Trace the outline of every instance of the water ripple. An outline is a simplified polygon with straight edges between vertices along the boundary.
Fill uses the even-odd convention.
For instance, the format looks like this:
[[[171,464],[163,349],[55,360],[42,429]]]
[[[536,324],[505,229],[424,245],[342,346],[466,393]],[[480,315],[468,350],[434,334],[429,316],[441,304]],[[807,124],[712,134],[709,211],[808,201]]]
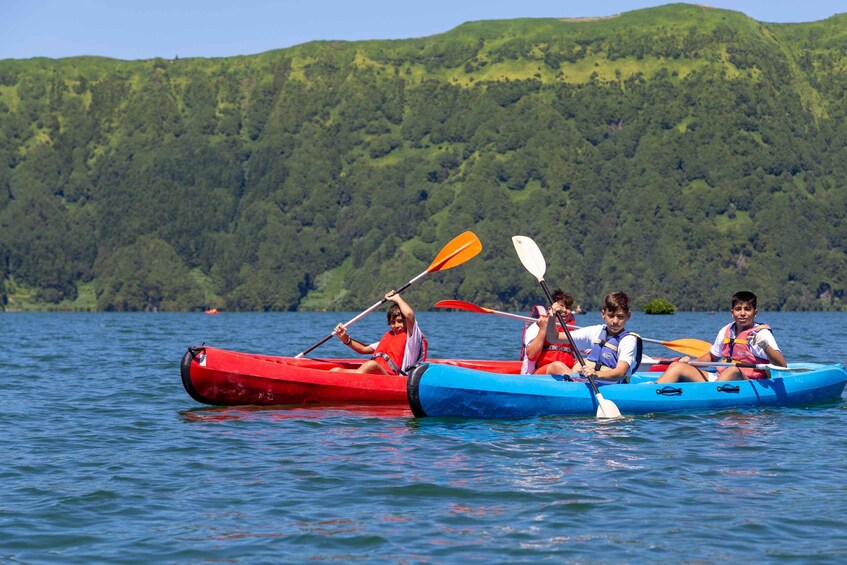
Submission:
[[[0,561],[13,563],[170,562],[276,563],[315,560],[349,563],[538,562],[597,563],[755,561],[841,562],[847,557],[847,464],[847,402],[777,410],[730,410],[717,413],[651,415],[604,422],[591,418],[542,418],[522,421],[418,420],[404,407],[223,408],[198,406],[182,389],[177,366],[186,347],[204,342],[246,351],[291,354],[312,343],[316,331],[350,317],[336,314],[126,314],[0,314],[0,329],[7,338],[0,363],[0,434],[6,456],[0,466]],[[423,312],[420,317],[437,357],[463,357],[472,344],[455,339],[471,324],[485,336],[489,356],[514,355],[520,327],[495,317]],[[804,335],[808,327],[829,327],[846,334],[843,314],[772,314],[788,358],[795,360],[845,359],[844,350],[832,351],[832,341]],[[717,317],[687,314],[659,320],[635,317],[646,336],[712,338]],[[379,335],[385,319],[376,315],[361,322],[356,335]],[[324,355],[348,355],[338,344],[328,343]]]

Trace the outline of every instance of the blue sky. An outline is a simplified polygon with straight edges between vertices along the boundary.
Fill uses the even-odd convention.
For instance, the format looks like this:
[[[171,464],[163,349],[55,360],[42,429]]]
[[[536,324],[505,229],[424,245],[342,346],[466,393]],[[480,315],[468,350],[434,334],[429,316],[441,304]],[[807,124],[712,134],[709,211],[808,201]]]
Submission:
[[[42,57],[58,58],[85,55],[97,55],[129,60],[159,57],[222,57],[259,53],[319,39],[353,40],[364,39],[393,39],[426,36],[447,31],[466,21],[526,17],[577,17],[604,16],[669,3],[660,1],[630,0],[588,1],[582,0],[421,0],[414,2],[399,0],[145,0],[134,2],[119,0],[0,0],[0,59]],[[756,20],[768,22],[802,22],[819,20],[847,10],[845,0],[713,0],[708,5],[742,12]]]

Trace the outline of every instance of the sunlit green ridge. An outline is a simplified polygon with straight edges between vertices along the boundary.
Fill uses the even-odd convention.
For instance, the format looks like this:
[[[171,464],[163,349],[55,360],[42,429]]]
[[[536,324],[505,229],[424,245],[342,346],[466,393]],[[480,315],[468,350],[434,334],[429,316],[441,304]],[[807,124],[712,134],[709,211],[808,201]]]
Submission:
[[[409,292],[419,309],[451,296],[495,307],[521,308],[540,299],[510,248],[509,237],[519,233],[534,237],[549,258],[549,281],[575,293],[582,305],[595,308],[605,293],[618,287],[631,293],[637,307],[659,296],[684,309],[724,309],[729,295],[743,286],[759,293],[762,308],[842,309],[847,278],[846,202],[847,15],[801,24],[760,23],[737,12],[686,4],[673,4],[596,19],[535,18],[469,22],[435,36],[398,40],[318,41],[250,56],[131,61],[94,57],[0,61],[0,280],[6,308],[117,309],[201,309],[211,305],[230,310],[358,309],[423,269],[444,242],[470,228],[483,240],[484,254],[458,269],[432,277]]]

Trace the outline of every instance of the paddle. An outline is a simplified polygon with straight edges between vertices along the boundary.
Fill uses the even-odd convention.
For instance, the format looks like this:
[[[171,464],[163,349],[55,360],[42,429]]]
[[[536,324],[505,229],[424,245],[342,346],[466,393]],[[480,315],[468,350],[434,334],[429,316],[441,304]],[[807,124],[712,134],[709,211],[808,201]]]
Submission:
[[[761,370],[796,371],[808,371],[812,369],[804,367],[798,367],[792,368],[771,364],[736,363],[728,362],[706,362],[690,361],[689,364],[693,366],[702,367],[728,367],[733,366],[743,368],[751,368]]]
[[[474,257],[481,251],[482,247],[481,243],[477,236],[471,231],[466,231],[456,237],[443,247],[427,269],[393,292],[398,294],[425,276],[430,273],[448,269],[462,264]],[[384,297],[364,311],[343,325],[346,328],[358,321],[386,302]],[[294,357],[300,358],[312,351],[336,335],[335,329],[332,332]]]
[[[554,301],[544,278],[546,267],[546,262],[538,246],[531,238],[524,236],[513,236],[512,241],[520,260],[526,269],[539,281],[551,305]],[[620,410],[613,402],[604,398],[600,392],[593,376],[587,375],[598,404],[597,418],[616,418],[621,416]],[[560,312],[556,312],[558,322],[563,328],[571,348],[581,366],[586,366],[581,352],[575,343],[568,328]]]
[[[702,340],[691,338],[684,338],[672,341],[665,341],[641,337],[643,341],[662,345],[672,350],[694,357],[698,357],[710,350],[711,344]],[[478,306],[472,303],[456,300],[442,300],[433,305],[438,308],[450,308],[478,313],[493,314],[519,320],[535,322],[536,318],[500,311]],[[581,326],[569,325],[569,329],[579,329]]]

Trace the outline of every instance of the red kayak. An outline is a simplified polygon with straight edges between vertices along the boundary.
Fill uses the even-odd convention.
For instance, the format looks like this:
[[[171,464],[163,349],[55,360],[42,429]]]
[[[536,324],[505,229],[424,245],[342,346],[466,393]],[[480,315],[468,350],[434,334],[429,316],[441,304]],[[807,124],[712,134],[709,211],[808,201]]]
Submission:
[[[273,356],[239,352],[205,346],[189,347],[181,362],[182,382],[189,395],[198,402],[213,405],[271,405],[364,403],[385,404],[407,404],[406,377],[342,372],[332,372],[333,368],[356,368],[367,359],[316,359]],[[446,364],[490,372],[520,374],[521,361],[455,360],[431,360],[428,362]]]

